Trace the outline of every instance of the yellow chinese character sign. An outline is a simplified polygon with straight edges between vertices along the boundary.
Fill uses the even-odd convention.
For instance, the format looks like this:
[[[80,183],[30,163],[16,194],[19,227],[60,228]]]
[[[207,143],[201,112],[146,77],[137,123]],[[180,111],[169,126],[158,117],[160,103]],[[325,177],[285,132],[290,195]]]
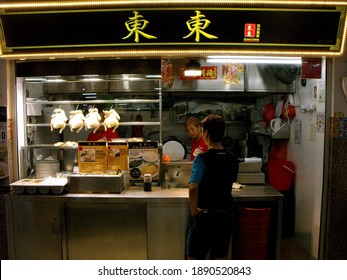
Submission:
[[[139,35],[141,35],[146,38],[149,39],[157,39],[157,37],[148,34],[143,31],[148,25],[149,23],[148,21],[144,19],[142,15],[140,15],[137,11],[133,11],[134,15],[133,17],[129,17],[129,20],[125,22],[125,25],[127,29],[130,33],[125,37],[121,38],[123,39],[127,39],[134,35],[135,36],[135,40],[134,41],[138,43],[139,41]]]
[[[323,4],[303,4],[295,10],[276,3],[271,8],[243,6],[234,7],[231,3],[223,7],[211,5],[210,1],[201,1],[198,6],[193,5],[186,8],[168,7],[164,8],[160,5],[146,5],[140,0],[134,9],[123,7],[122,1],[114,1],[120,3],[109,8],[101,9],[87,9],[83,8],[71,10],[46,10],[45,6],[35,7],[2,8],[0,14],[0,57],[7,59],[20,59],[26,57],[55,57],[57,53],[64,53],[64,57],[75,56],[79,53],[84,57],[86,52],[93,57],[93,50],[102,50],[102,55],[108,56],[119,50],[119,54],[140,50],[150,56],[161,57],[164,52],[170,55],[180,54],[188,56],[203,49],[207,53],[251,53],[255,50],[259,54],[279,53],[292,55],[293,51],[299,56],[308,56],[313,53],[317,56],[342,55],[347,31],[347,4],[333,5],[330,0]],[[227,74],[227,82],[237,82],[237,76]],[[91,37],[89,30],[99,30]]]
[[[201,14],[201,12],[199,11],[195,11],[196,15],[190,17],[191,19],[186,22],[187,28],[191,31],[187,36],[183,37],[185,39],[190,37],[194,35],[195,33],[195,40],[196,42],[200,42],[200,35],[202,35],[209,39],[217,39],[219,38],[204,31],[210,24],[212,22],[205,18],[205,15]]]

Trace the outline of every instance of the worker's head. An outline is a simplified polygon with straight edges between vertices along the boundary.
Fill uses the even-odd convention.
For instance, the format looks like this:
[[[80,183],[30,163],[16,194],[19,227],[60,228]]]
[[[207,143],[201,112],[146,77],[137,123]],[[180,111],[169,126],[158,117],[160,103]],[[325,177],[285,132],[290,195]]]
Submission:
[[[193,139],[191,140],[197,140],[201,137],[202,131],[201,133],[200,120],[196,117],[191,116],[190,118],[189,116],[185,123],[185,129],[189,137]]]

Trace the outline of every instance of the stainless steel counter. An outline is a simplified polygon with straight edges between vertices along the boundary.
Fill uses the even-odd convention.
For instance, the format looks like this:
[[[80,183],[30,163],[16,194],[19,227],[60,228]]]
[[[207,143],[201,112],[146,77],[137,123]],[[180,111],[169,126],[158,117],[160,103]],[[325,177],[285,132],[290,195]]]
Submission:
[[[152,191],[148,192],[145,192],[142,187],[128,186],[121,194],[103,193],[83,193],[79,194],[75,193],[70,193],[59,195],[16,195],[12,193],[5,195],[5,200],[31,201],[67,201],[82,200],[86,202],[90,201],[114,202],[123,202],[127,201],[138,202],[145,202],[162,200],[166,201],[171,199],[178,200],[187,200],[189,196],[188,193],[188,188],[177,188],[163,189],[159,187],[152,187]],[[232,192],[235,202],[244,201],[273,201],[281,199],[283,196],[280,192],[267,185],[249,185],[240,189],[233,189]]]
[[[247,185],[246,187],[239,189],[233,189],[232,192],[234,199],[234,201],[271,201],[278,200],[283,198],[283,195],[278,191],[268,185]]]
[[[130,186],[120,194],[101,193],[97,194],[85,193],[81,194],[69,193],[58,195],[18,195],[11,193],[5,195],[8,227],[9,251],[9,259],[184,259],[186,232],[190,215],[190,210],[188,200],[188,188],[163,189],[159,187],[152,187],[152,192],[145,192],[142,187]],[[271,238],[273,244],[271,258],[278,258],[281,238],[282,204],[282,194],[269,186],[259,185],[232,190],[236,206],[269,205],[274,208],[273,232]]]

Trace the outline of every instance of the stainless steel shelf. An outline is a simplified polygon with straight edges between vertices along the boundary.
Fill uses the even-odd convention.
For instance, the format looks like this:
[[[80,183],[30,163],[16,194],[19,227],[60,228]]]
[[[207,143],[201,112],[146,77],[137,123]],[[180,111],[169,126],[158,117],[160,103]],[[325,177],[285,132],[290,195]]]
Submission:
[[[69,140],[80,139],[74,133],[70,133],[69,118],[66,122],[65,134],[57,139],[58,130],[57,129],[50,133],[50,120],[45,118],[50,112],[42,110],[46,107],[57,108],[66,105],[71,105],[77,109],[78,107],[83,108],[84,115],[88,115],[88,111],[84,109],[86,105],[95,105],[95,107],[110,107],[115,110],[122,116],[130,111],[145,111],[149,113],[144,121],[130,121],[134,118],[125,118],[118,124],[123,128],[132,126],[157,127],[155,129],[159,131],[159,145],[162,146],[162,91],[160,78],[152,79],[138,79],[134,80],[130,79],[116,79],[127,81],[130,87],[118,93],[118,89],[114,87],[115,92],[109,92],[101,90],[96,99],[86,99],[82,96],[84,87],[90,86],[91,90],[95,86],[94,82],[84,81],[82,88],[74,87],[70,92],[70,88],[61,87],[55,87],[45,88],[45,86],[34,88],[42,91],[44,97],[38,98],[33,96],[40,96],[35,92],[31,98],[31,92],[24,86],[22,95],[20,99],[23,106],[23,117],[18,121],[18,125],[24,129],[23,138],[19,141],[20,173],[20,178],[24,178],[28,176],[28,170],[34,169],[34,154],[41,150],[46,154],[45,148],[50,153],[60,155],[61,152],[65,151],[78,152],[78,146],[55,146],[53,142],[57,142],[61,139],[69,138]],[[40,117],[34,119],[28,117],[35,117],[35,113],[32,115],[27,112],[32,107],[41,111]],[[144,84],[138,83],[142,81],[146,82],[151,80],[157,83]],[[134,87],[130,86],[133,82],[137,82]],[[34,144],[42,142],[51,144]],[[68,114],[68,109],[65,109],[67,118]],[[99,125],[104,126],[101,120]],[[26,98],[26,92],[30,95]],[[51,138],[50,134],[56,134]],[[39,85],[45,82],[38,82]],[[89,132],[94,129],[88,129]],[[34,143],[32,146],[28,143]]]
[[[113,100],[79,100],[75,101],[69,100],[71,101],[64,100],[58,101],[38,100],[34,100],[26,101],[26,105],[33,104],[62,105],[80,104],[84,104],[88,103],[93,104],[111,104],[109,103],[118,104],[135,104],[156,103],[160,104],[160,99],[131,99],[127,100],[119,99],[115,99]]]
[[[37,145],[22,146],[21,149],[42,149],[40,148],[49,149],[53,149],[62,150],[60,149],[69,150],[77,150],[78,147],[76,146],[56,146],[52,144],[35,144]]]
[[[138,125],[147,126],[160,126],[161,124],[161,122],[159,121],[155,122],[120,122],[119,125],[122,126],[140,126]],[[26,124],[27,127],[50,127],[50,123],[36,123],[32,124],[32,123],[30,124]],[[102,126],[103,126],[102,122],[101,125]]]
[[[191,166],[193,162],[193,161],[186,160],[182,160],[180,161],[174,161],[166,162],[162,162],[163,165],[170,166],[186,165],[190,166],[189,165]]]

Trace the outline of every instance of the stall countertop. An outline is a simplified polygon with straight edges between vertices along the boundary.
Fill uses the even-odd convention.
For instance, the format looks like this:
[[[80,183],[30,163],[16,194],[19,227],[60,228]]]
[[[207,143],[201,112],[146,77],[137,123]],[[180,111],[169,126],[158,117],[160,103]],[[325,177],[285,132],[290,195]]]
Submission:
[[[5,200],[22,201],[57,201],[70,202],[74,201],[85,202],[157,202],[163,201],[168,202],[183,200],[188,202],[189,193],[188,192],[188,188],[175,188],[165,189],[158,187],[152,187],[152,191],[148,192],[145,192],[142,187],[129,186],[119,194],[113,193],[66,193],[59,195],[22,195],[24,194],[17,195],[12,192],[5,195]],[[251,185],[238,189],[233,189],[232,192],[235,202],[241,201],[274,201],[282,199],[283,195],[278,191],[268,185]]]

